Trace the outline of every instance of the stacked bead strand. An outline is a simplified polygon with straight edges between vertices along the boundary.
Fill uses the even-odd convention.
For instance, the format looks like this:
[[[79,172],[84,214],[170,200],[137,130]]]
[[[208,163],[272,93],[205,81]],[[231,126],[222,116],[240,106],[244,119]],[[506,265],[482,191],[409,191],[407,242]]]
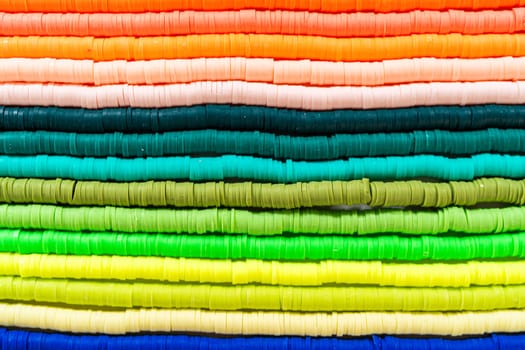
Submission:
[[[362,1],[274,0],[215,1],[69,0],[0,0],[0,327],[0,349],[135,349],[160,348],[357,349],[520,349],[525,339],[525,9],[523,0]]]

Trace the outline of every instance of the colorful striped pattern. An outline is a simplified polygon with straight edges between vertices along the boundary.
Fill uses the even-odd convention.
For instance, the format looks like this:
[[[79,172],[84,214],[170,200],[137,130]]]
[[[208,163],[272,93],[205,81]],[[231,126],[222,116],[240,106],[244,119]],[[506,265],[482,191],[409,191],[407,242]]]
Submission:
[[[521,349],[525,338],[525,0],[293,0],[103,0],[0,0],[0,349],[234,349]]]

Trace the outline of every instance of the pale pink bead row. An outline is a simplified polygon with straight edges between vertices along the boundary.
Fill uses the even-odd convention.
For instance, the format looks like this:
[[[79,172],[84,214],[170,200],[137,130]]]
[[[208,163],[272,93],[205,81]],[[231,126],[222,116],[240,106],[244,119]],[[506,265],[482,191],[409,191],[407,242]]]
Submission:
[[[96,62],[89,60],[47,59],[0,59],[0,82],[10,82],[63,83],[97,85],[124,84],[138,85],[186,83],[200,81],[228,81],[232,80],[280,84],[326,86],[346,86],[359,85],[372,86],[418,82],[483,81],[506,81],[525,80],[525,57],[503,57],[483,59],[439,59],[431,58],[388,60],[377,62],[335,62],[302,60],[296,61],[265,59],[230,58],[214,58],[138,61],[118,61]]]
[[[372,87],[312,87],[229,81],[227,82],[198,82],[187,84],[155,85],[107,85],[98,87],[81,85],[25,84],[0,84],[0,105],[81,107],[85,108],[130,107],[156,108],[193,105],[210,103],[225,104],[242,104],[311,110],[391,108],[419,106],[446,105],[503,104],[525,104],[525,82],[421,83]]]

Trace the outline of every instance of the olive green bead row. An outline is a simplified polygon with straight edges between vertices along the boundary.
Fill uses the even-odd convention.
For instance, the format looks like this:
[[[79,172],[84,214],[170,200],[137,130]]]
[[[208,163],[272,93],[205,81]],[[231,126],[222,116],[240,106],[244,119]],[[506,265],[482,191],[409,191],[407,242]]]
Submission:
[[[367,180],[307,182],[288,184],[279,184],[244,182],[237,183],[211,182],[202,183],[161,181],[115,183],[111,182],[81,181],[62,179],[50,180],[31,178],[0,178],[0,203],[34,203],[85,206],[97,206],[148,207],[232,207],[291,208],[365,204],[374,207],[409,206],[434,207],[459,206],[471,206],[483,203],[504,203],[516,205],[525,205],[525,180],[515,180],[499,178],[482,178],[471,181],[434,182],[412,181],[380,182]]]

